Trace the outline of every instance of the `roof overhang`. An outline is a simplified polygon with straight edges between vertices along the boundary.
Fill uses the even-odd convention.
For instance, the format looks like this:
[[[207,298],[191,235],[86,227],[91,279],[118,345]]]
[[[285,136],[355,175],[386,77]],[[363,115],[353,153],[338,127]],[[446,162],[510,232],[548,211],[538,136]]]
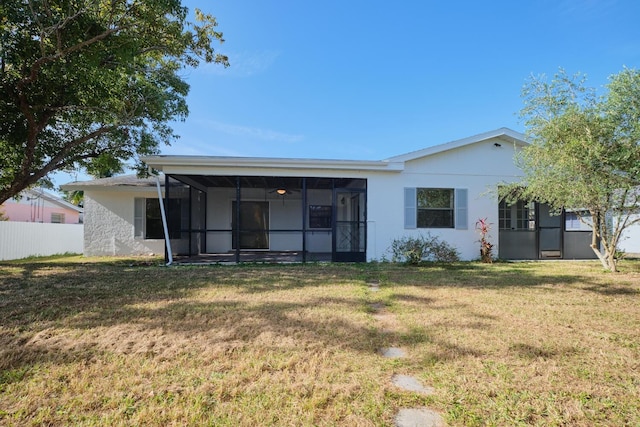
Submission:
[[[314,171],[339,171],[360,173],[364,171],[389,172],[401,172],[404,168],[404,162],[386,161],[339,160],[311,159],[265,158],[240,157],[201,156],[159,155],[142,157],[142,160],[149,166],[168,174],[221,174],[246,175],[263,174],[267,171],[280,174],[286,173],[303,174]]]

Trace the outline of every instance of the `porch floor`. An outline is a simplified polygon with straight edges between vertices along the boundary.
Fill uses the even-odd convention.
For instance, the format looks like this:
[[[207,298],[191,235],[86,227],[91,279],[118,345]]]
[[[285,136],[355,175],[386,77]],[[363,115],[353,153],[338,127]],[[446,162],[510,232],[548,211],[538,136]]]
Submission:
[[[240,251],[240,263],[303,263],[303,255],[301,251]],[[177,255],[173,257],[174,264],[189,265],[195,264],[201,265],[225,263],[230,264],[236,263],[236,252],[227,252],[225,253],[212,253],[193,255],[189,256],[185,255]],[[306,262],[331,262],[332,258],[332,253],[306,253]]]

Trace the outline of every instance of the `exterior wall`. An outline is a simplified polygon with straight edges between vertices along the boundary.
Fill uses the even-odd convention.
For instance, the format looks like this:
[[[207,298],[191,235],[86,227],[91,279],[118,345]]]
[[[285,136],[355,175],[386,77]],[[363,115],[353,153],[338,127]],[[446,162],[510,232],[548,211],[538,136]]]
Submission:
[[[455,246],[464,260],[479,259],[479,236],[475,230],[475,222],[482,217],[494,225],[490,238],[498,254],[498,204],[495,190],[499,184],[519,180],[520,170],[513,164],[516,145],[498,137],[407,161],[402,171],[399,167],[379,170],[329,169],[317,169],[305,167],[285,168],[218,166],[179,166],[162,168],[165,174],[281,176],[332,178],[361,178],[367,180],[367,261],[389,257],[388,249],[394,238],[430,233]],[[134,197],[158,197],[154,188],[101,187],[85,190],[85,255],[113,255],[163,253],[165,243],[161,240],[134,239]],[[404,229],[404,191],[406,187],[467,189],[468,195],[468,229]],[[235,189],[211,188],[207,192],[207,209],[206,228],[226,231],[208,233],[206,251],[211,253],[231,251],[232,201],[236,199]],[[255,190],[243,189],[242,200],[268,201],[270,211],[270,229],[289,229],[298,230],[302,228],[302,202],[300,193],[289,194],[283,197],[261,189]],[[302,250],[301,233],[270,233],[270,250]],[[331,252],[331,232],[326,230],[310,230],[307,234],[307,248],[313,252]],[[308,204],[330,205],[332,198],[331,190],[308,190]]]
[[[20,259],[32,256],[45,256],[68,253],[81,253],[83,248],[83,226],[79,224],[57,224],[35,223],[1,221],[0,226],[0,260]]]
[[[25,197],[19,200],[11,199],[6,202],[2,205],[2,210],[9,219],[9,221],[45,223],[51,223],[51,214],[55,213],[64,214],[65,223],[70,224],[79,224],[79,212],[72,209],[68,209],[55,204],[41,198],[34,200],[29,200]]]
[[[393,240],[405,236],[416,236],[429,233],[456,247],[463,260],[479,259],[479,236],[475,229],[475,223],[478,219],[486,217],[493,228],[489,239],[494,245],[494,253],[498,254],[498,205],[496,191],[498,184],[517,180],[520,172],[514,163],[515,146],[500,140],[491,139],[419,159],[408,161],[404,171],[398,174],[372,174],[368,180],[368,233],[367,260],[373,260],[391,257],[388,250]],[[467,230],[434,228],[404,229],[404,187],[439,188],[463,188],[468,190],[468,226]],[[494,146],[496,142],[501,143],[500,147]]]
[[[84,210],[85,214],[84,229],[84,256],[144,255],[164,253],[164,239],[148,239],[134,238],[134,197],[158,198],[157,192],[149,188],[138,188],[127,191],[121,189],[85,190],[85,199]]]
[[[635,256],[640,256],[640,223],[636,223],[629,227],[623,232],[621,240],[619,245],[619,249],[624,250],[627,254],[631,254]],[[640,213],[632,216],[632,220],[640,217]]]

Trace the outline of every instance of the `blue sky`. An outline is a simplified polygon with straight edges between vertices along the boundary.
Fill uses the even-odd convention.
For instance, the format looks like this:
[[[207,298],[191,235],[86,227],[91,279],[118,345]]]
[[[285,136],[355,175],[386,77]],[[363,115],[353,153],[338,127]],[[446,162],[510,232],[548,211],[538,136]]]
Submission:
[[[353,159],[382,159],[502,127],[525,131],[516,114],[522,106],[521,88],[530,75],[552,75],[561,67],[571,74],[578,72],[586,73],[589,86],[602,87],[610,76],[626,67],[640,68],[640,0],[415,1],[343,0],[306,1],[302,0],[185,0],[191,12],[197,7],[216,16],[226,41],[218,50],[229,56],[230,68],[207,64],[183,73],[191,88],[188,120],[173,126],[181,138],[171,146],[161,148],[164,154]],[[60,183],[75,179],[67,177],[55,179]]]

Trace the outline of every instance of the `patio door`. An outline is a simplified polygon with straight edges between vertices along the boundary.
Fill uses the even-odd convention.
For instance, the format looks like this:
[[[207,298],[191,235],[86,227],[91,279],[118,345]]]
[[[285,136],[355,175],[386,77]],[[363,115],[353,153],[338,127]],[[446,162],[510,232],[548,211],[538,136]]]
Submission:
[[[334,190],[333,204],[334,208],[333,223],[332,256],[333,261],[338,262],[366,262],[366,194],[365,190],[352,189],[341,189],[339,188]]]
[[[232,236],[236,236],[239,231],[239,245],[241,250],[269,250],[269,203],[256,201],[241,201],[239,208],[239,228],[236,219],[236,215],[238,207],[237,202],[233,200],[232,205]],[[236,250],[236,239],[232,237],[232,248]]]
[[[540,259],[555,258],[563,258],[562,249],[562,240],[563,216],[558,214],[552,215],[549,205],[540,203],[539,206],[539,245]]]

